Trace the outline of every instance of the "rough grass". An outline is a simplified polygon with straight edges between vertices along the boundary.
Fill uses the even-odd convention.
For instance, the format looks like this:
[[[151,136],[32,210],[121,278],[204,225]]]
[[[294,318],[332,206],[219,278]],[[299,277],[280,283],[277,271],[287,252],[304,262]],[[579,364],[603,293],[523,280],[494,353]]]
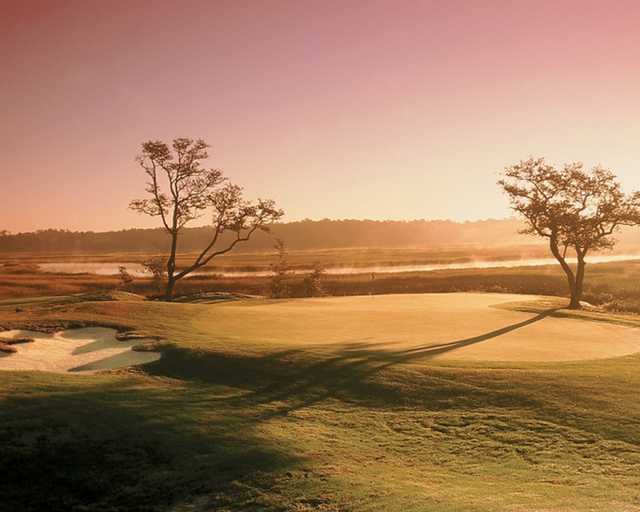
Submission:
[[[370,274],[331,276],[323,277],[323,288],[328,294],[337,296],[348,295],[403,293],[431,293],[469,291],[529,294],[567,297],[567,287],[565,278],[558,266],[502,269],[476,269],[394,274],[377,274],[373,282]],[[117,276],[46,274],[37,271],[36,262],[70,259],[70,255],[25,255],[0,265],[0,301],[26,299],[42,296],[58,296],[87,293],[106,293],[120,286]],[[475,258],[507,259],[522,256],[540,257],[546,255],[538,246],[527,248],[477,249],[466,248],[430,250],[365,250],[293,251],[290,257],[293,266],[308,266],[317,261],[330,266],[438,263],[465,261]],[[609,311],[623,313],[640,313],[640,261],[589,265],[587,273],[584,300],[603,307]],[[209,276],[196,276],[178,281],[176,293],[185,295],[210,292],[228,292],[258,295],[268,293],[269,278],[228,278]],[[272,253],[247,253],[225,257],[219,263],[220,268],[246,270],[267,268],[274,258]],[[117,254],[77,256],[73,258],[99,261],[139,261],[150,255]],[[161,291],[148,279],[137,279],[127,287],[127,291],[148,296],[158,295]],[[293,297],[305,297],[306,289],[302,276],[290,277],[287,284]],[[184,254],[179,259],[183,263],[193,256]]]
[[[348,266],[429,264],[440,263],[467,262],[479,259],[492,260],[506,260],[531,257],[543,257],[548,253],[545,244],[533,243],[529,245],[497,246],[485,247],[474,244],[438,245],[431,248],[413,248],[409,247],[395,248],[344,248],[293,250],[288,250],[288,261],[293,268],[309,268],[317,263],[327,266]],[[2,252],[0,248],[0,257],[10,265],[23,268],[27,265],[34,269],[38,263],[79,261],[90,262],[110,262],[139,263],[157,255],[157,253],[123,252],[73,252],[69,253],[41,252]],[[276,250],[254,251],[245,252],[239,250],[217,257],[208,268],[216,269],[253,270],[267,270],[277,257]],[[198,253],[180,252],[177,258],[178,266],[186,266],[197,257]],[[632,246],[629,250],[633,251],[638,248]]]
[[[562,364],[402,362],[356,351],[311,350],[272,343],[226,341],[216,333],[216,306],[123,301],[75,302],[24,305],[20,313],[11,306],[0,307],[0,324],[25,322],[30,325],[92,322],[119,325],[165,336],[174,343],[163,348],[164,358],[136,372],[116,372],[92,376],[69,376],[35,373],[0,373],[0,510],[50,511],[163,510],[332,511],[526,511],[640,510],[640,403],[636,397],[640,382],[640,356]]]

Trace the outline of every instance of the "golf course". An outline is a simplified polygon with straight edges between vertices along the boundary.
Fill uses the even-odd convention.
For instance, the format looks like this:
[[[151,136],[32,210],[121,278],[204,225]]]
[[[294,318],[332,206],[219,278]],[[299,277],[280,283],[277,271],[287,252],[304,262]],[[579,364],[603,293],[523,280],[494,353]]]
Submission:
[[[640,512],[640,34],[640,1],[519,0],[231,1],[188,0],[3,0],[0,18],[1,104],[0,199],[0,512]]]
[[[481,510],[640,510],[640,404],[636,398],[640,379],[640,322],[633,316],[563,309],[563,299],[503,294],[419,294],[275,300],[249,299],[200,304],[147,301],[131,294],[117,293],[109,297],[67,296],[0,303],[0,321],[5,339],[28,328],[35,341],[14,345],[18,351],[0,356],[0,449],[2,510],[357,510]],[[84,368],[37,367],[37,352],[30,359],[34,372],[25,367],[20,354],[52,337],[75,339],[72,351],[84,355],[122,343],[122,348],[162,356],[142,365],[131,359],[105,370],[99,359]]]

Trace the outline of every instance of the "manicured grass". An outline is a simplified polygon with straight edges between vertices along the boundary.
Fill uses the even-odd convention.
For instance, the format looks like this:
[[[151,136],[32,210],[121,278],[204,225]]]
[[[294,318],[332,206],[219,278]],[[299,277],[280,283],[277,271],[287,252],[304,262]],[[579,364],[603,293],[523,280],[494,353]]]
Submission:
[[[640,401],[636,398],[640,383],[640,355],[610,359],[557,363],[498,363],[398,357],[371,344],[354,347],[320,342],[332,328],[340,329],[340,318],[330,314],[319,334],[290,331],[286,324],[275,323],[264,338],[250,321],[230,327],[234,309],[260,310],[257,302],[209,305],[171,304],[156,302],[108,301],[23,305],[23,311],[0,305],[0,324],[58,325],[90,323],[125,326],[168,338],[163,359],[139,371],[85,376],[13,372],[0,375],[0,510],[188,510],[185,505],[194,504],[196,510],[387,511],[606,510],[640,510]],[[317,302],[291,303],[294,307],[315,308]],[[566,320],[582,326],[584,320]]]

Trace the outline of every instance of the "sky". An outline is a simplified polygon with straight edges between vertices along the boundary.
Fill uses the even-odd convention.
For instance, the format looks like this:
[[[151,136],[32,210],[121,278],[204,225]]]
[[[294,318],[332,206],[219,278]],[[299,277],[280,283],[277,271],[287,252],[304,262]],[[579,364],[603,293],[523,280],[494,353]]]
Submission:
[[[286,212],[286,220],[334,218],[405,219],[417,218],[466,220],[508,217],[507,203],[495,183],[503,167],[534,155],[557,164],[576,160],[612,168],[627,190],[640,189],[640,2],[632,1],[353,1],[346,0],[248,1],[0,1],[0,198],[0,228],[15,232],[49,228],[101,230],[154,226],[157,221],[128,210],[129,200],[144,196],[144,175],[134,160],[144,140],[183,137],[203,138],[212,145],[210,167],[220,168],[252,198],[273,198]]]

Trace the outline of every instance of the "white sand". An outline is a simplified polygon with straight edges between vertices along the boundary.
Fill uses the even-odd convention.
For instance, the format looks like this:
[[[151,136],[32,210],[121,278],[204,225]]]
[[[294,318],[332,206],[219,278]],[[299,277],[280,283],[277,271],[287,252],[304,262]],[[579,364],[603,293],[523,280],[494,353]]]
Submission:
[[[34,338],[33,342],[13,345],[18,351],[12,354],[0,354],[0,370],[35,370],[55,372],[92,372],[138,365],[158,360],[161,354],[157,352],[132,352],[131,347],[147,341],[143,339],[120,341],[115,339],[116,331],[111,328],[92,328],[72,329],[51,334],[19,330],[0,332],[0,340],[22,337]]]

